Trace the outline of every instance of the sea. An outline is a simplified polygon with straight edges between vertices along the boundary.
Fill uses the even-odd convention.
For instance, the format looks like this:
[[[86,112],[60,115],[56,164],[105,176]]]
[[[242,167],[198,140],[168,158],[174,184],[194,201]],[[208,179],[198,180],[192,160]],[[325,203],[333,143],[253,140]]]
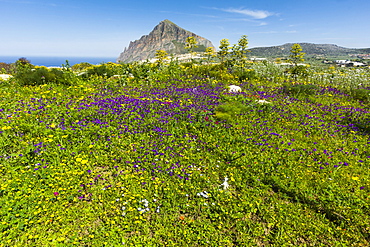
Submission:
[[[38,56],[27,56],[23,57],[25,58],[31,62],[31,64],[39,66],[54,67],[61,67],[66,64],[66,60],[68,60],[69,65],[71,66],[78,63],[87,62],[93,65],[96,65],[109,62],[115,62],[117,58],[118,57],[55,57],[49,56],[51,57],[44,56],[46,57]],[[22,57],[14,56],[0,56],[0,62],[7,63],[13,63],[17,61],[17,60]]]

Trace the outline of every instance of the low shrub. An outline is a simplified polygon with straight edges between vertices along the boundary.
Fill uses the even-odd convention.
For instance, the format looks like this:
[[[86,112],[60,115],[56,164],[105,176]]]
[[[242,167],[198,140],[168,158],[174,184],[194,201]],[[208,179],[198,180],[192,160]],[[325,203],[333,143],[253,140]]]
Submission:
[[[349,93],[353,98],[354,99],[360,101],[369,102],[370,98],[370,90],[366,89],[362,89],[360,88],[358,89],[351,89]]]
[[[316,94],[320,88],[318,86],[310,84],[285,84],[283,87],[283,92],[291,96],[298,96],[300,95],[307,96]]]
[[[51,69],[44,67],[33,68],[32,66],[18,64],[16,73],[14,77],[17,83],[22,86],[33,86],[53,83],[55,84],[70,85],[73,80],[74,75],[71,71],[67,70],[60,70],[55,68]]]

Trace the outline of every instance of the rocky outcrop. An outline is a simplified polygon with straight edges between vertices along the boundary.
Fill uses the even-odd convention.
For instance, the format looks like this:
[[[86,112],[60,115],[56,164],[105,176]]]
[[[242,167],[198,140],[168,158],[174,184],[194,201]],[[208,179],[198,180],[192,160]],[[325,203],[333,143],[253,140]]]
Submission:
[[[117,63],[123,62],[127,63],[135,61],[139,61],[153,58],[157,50],[165,50],[169,54],[183,54],[187,52],[184,48],[186,42],[186,38],[192,36],[196,37],[198,48],[193,50],[197,52],[202,52],[208,47],[214,48],[213,44],[208,40],[184,29],[183,29],[172,22],[168,20],[161,21],[148,35],[142,36],[139,40],[131,41],[128,47],[124,49],[124,50],[117,59]]]

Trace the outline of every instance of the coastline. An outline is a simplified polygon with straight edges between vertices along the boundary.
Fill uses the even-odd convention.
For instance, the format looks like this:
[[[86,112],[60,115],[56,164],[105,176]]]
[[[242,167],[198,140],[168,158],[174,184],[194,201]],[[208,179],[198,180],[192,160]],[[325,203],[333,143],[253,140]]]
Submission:
[[[40,56],[24,56],[25,58],[31,62],[31,64],[39,66],[54,67],[60,67],[64,64],[66,64],[66,60],[68,60],[70,66],[80,63],[85,62],[87,62],[94,65],[104,63],[110,62],[114,62],[115,63],[117,58],[109,57],[72,57]],[[22,57],[23,56],[0,56],[0,62],[7,63],[13,63],[17,61],[18,59]]]

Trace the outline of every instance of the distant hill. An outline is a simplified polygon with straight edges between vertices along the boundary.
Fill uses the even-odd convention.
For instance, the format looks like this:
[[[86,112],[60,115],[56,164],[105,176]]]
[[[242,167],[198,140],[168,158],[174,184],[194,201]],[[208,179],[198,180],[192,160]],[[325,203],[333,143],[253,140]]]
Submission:
[[[203,52],[208,47],[214,47],[212,42],[196,34],[186,30],[180,27],[172,22],[168,20],[161,21],[148,35],[142,36],[139,40],[131,41],[129,45],[118,57],[117,62],[123,62],[127,63],[135,61],[139,61],[153,58],[157,50],[162,50],[167,51],[168,54],[183,54],[188,52],[184,48],[186,42],[186,38],[191,36],[195,37],[198,42],[198,48],[194,49],[194,51]]]
[[[299,43],[302,48],[302,52],[305,52],[309,56],[316,56],[320,55],[325,56],[347,56],[350,54],[370,54],[370,48],[358,49],[341,47],[334,44],[323,44],[303,43]],[[261,47],[251,48],[248,56],[265,57],[285,57],[290,55],[290,50],[293,43],[288,43],[283,45],[278,46],[266,47]]]

